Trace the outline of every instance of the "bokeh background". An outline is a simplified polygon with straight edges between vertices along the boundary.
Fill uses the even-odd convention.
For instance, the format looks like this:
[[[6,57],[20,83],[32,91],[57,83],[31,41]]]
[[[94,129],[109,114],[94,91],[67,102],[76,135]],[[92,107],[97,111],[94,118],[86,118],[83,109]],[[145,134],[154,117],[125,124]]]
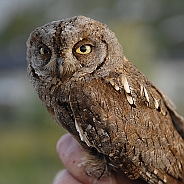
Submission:
[[[0,184],[30,184],[34,183],[41,184],[50,184],[58,170],[63,167],[56,154],[55,147],[57,141],[64,131],[61,127],[55,124],[38,98],[26,75],[26,41],[29,35],[35,28],[53,20],[66,18],[77,15],[84,15],[98,20],[104,23],[108,24],[109,28],[115,32],[119,40],[123,46],[125,55],[152,81],[161,89],[168,94],[177,106],[177,111],[182,115],[184,115],[184,48],[184,1],[180,0],[100,0],[98,1],[86,0],[0,0]]]

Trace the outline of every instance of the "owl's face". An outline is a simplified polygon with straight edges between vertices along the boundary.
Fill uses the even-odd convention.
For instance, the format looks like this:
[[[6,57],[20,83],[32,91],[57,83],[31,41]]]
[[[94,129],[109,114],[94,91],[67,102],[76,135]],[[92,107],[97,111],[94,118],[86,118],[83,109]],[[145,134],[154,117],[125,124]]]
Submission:
[[[27,42],[28,52],[27,60],[32,72],[39,77],[45,76],[54,77],[58,77],[64,80],[73,76],[76,71],[91,73],[93,72],[101,66],[108,60],[109,54],[107,53],[116,52],[114,45],[119,45],[114,35],[104,24],[82,16],[72,18],[61,21],[54,21],[50,23],[38,28],[32,32]],[[110,48],[113,51],[109,52]]]

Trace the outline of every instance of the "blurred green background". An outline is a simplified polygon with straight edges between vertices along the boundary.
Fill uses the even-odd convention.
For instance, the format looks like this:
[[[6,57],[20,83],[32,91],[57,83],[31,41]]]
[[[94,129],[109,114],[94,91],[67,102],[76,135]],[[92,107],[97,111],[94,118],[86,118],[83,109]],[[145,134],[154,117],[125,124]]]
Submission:
[[[0,184],[30,184],[34,183],[41,184],[50,184],[57,172],[63,167],[55,150],[56,143],[59,138],[64,132],[62,128],[55,124],[38,98],[26,75],[26,48],[25,43],[31,31],[40,26],[50,21],[71,17],[75,15],[85,15],[105,23],[115,32],[119,40],[123,46],[125,55],[152,81],[171,97],[175,103],[180,114],[184,116],[184,100],[183,96],[184,90],[184,20],[184,1],[180,0],[110,0],[102,0],[98,1],[84,0],[1,0],[0,13],[0,116]]]

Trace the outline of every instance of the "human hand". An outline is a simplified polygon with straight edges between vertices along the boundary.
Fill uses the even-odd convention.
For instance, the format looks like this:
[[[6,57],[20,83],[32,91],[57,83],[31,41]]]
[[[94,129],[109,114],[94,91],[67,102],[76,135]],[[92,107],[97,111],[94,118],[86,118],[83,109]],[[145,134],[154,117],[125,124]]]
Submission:
[[[65,165],[66,169],[59,172],[56,176],[52,184],[103,184],[146,184],[143,180],[137,179],[139,180],[130,180],[121,172],[113,172],[109,177],[98,179],[94,177],[86,175],[85,172],[85,167],[80,167],[77,165],[81,163],[81,159],[84,151],[82,149],[75,139],[69,134],[65,134],[58,140],[57,147],[56,147],[59,157],[64,165]]]

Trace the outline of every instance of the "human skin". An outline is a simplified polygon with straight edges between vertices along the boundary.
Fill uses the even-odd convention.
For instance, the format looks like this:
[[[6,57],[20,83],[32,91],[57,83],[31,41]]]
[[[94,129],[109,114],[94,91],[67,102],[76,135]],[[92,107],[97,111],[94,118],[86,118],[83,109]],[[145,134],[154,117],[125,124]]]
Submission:
[[[66,169],[59,172],[58,173],[54,179],[53,184],[104,184],[145,184],[147,183],[142,180],[138,179],[139,180],[130,180],[121,172],[114,172],[108,177],[99,180],[96,178],[85,174],[85,167],[79,167],[80,162],[81,164],[81,160],[82,156],[86,153],[84,151],[74,138],[69,134],[64,134],[58,141],[56,148],[58,154],[60,159],[65,166]]]

